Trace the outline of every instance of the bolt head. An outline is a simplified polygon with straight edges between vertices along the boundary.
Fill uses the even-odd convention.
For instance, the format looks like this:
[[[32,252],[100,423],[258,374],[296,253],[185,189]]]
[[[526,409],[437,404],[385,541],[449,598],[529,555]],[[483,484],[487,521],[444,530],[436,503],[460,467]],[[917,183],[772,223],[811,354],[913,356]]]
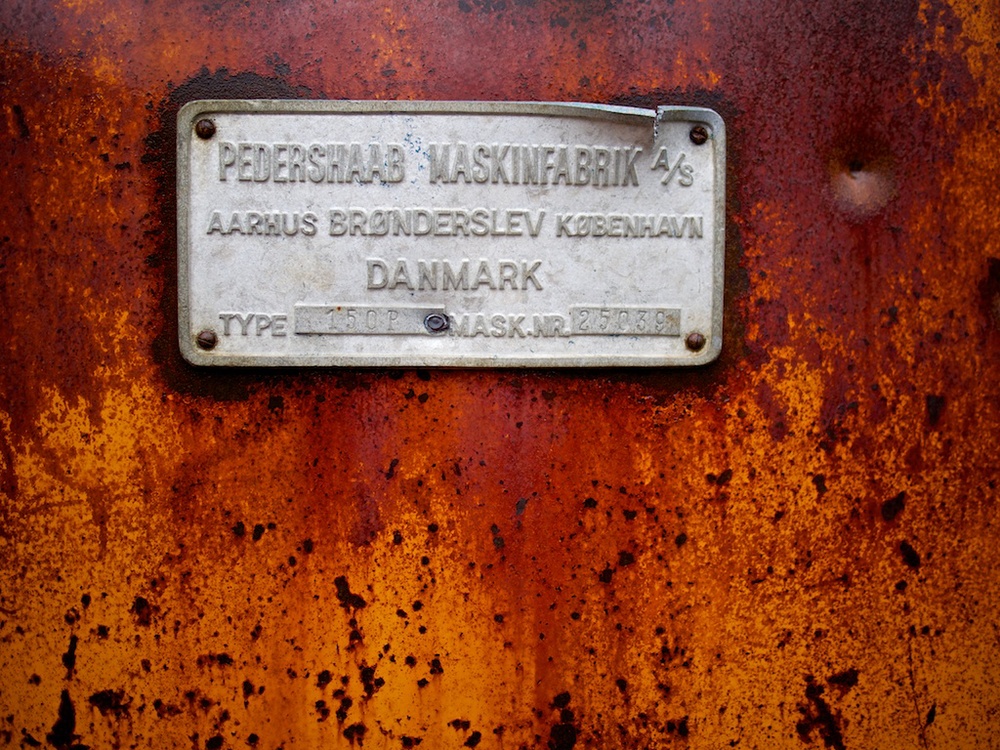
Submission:
[[[689,136],[691,141],[696,145],[701,145],[707,142],[709,135],[708,129],[701,125],[695,125],[690,131]]]
[[[195,126],[195,131],[197,136],[202,139],[209,139],[213,137],[216,131],[216,127],[213,121],[207,118],[205,118],[198,121]]]
[[[204,350],[211,350],[216,346],[218,341],[216,333],[211,330],[203,330],[197,334],[196,341],[198,347]]]
[[[440,333],[447,330],[450,326],[450,321],[447,315],[442,313],[431,313],[425,317],[424,324],[428,331],[432,333]]]
[[[699,332],[692,332],[686,337],[685,342],[688,349],[695,352],[699,351],[704,348],[706,341],[706,337]]]

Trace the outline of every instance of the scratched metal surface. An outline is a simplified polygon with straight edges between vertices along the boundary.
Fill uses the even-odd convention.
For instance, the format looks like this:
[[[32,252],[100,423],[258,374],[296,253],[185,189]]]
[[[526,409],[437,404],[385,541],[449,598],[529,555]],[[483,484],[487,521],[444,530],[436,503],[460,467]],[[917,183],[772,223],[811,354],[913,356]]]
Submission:
[[[0,187],[0,743],[13,747],[426,748],[983,748],[1000,746],[999,549],[997,534],[1000,291],[998,3],[994,2],[550,2],[546,0],[460,0],[436,3],[19,2],[0,7],[3,183]],[[712,106],[728,121],[727,338],[720,361],[699,371],[203,371],[183,365],[176,347],[173,121],[184,101],[216,97],[536,100]]]

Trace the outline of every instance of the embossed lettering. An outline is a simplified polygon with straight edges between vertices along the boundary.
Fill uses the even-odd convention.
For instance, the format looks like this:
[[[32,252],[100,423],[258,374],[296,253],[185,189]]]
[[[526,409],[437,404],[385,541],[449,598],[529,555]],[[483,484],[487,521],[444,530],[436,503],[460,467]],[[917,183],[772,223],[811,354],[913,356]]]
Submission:
[[[428,150],[429,162],[429,179],[432,184],[439,182],[450,182],[450,174],[448,170],[450,148],[450,144],[443,144],[431,143]]]
[[[425,260],[418,260],[418,289],[422,290],[426,289],[437,290],[438,286],[438,274],[439,262],[436,260],[432,260],[429,265]]]
[[[574,183],[578,185],[585,185],[589,183],[591,179],[591,174],[590,167],[593,157],[591,149],[581,146],[577,146],[576,150]]]
[[[686,154],[681,152],[671,166],[666,147],[661,147],[656,158],[651,166],[651,170],[663,169],[665,173],[660,182],[665,185],[670,184],[675,175],[679,175],[678,182],[682,187],[690,187],[694,181],[694,169],[693,165],[686,163]]]
[[[538,260],[533,262],[529,268],[527,261],[521,261],[521,268],[522,276],[521,289],[526,291],[529,280],[538,291],[543,288],[539,280],[535,277],[535,273],[539,270],[542,261]]]
[[[516,337],[523,338],[527,336],[526,332],[521,327],[526,316],[524,315],[515,315],[509,317],[508,320],[509,328],[508,326],[509,336],[512,338]]]
[[[407,270],[406,261],[399,258],[393,273],[392,280],[388,286],[393,289],[399,286],[405,286],[408,290],[413,290],[414,286]]]
[[[328,213],[330,236],[432,236],[436,237],[449,236],[522,236],[526,230],[531,237],[538,237],[541,232],[546,212],[542,210],[532,211],[528,209],[490,209],[479,207],[473,209],[451,208],[387,208],[370,209],[356,208],[331,208]]]
[[[517,265],[512,261],[501,260],[499,264],[499,288],[504,290],[509,284],[509,288],[516,289]]]
[[[294,236],[299,234],[310,237],[317,233],[319,217],[311,212],[292,212],[256,211],[232,212],[224,222],[221,211],[213,211],[210,217],[207,234],[229,235],[233,234],[267,236]]]
[[[219,317],[223,324],[223,336],[229,336],[234,335],[249,336],[252,331],[258,337],[262,337],[266,331],[273,337],[287,337],[287,315],[272,313],[252,313],[220,312]],[[238,334],[236,328],[230,324],[235,320],[238,325]]]
[[[624,173],[622,177],[621,185],[639,185],[636,169],[636,162],[642,150],[641,148],[626,148],[624,158]]]
[[[228,142],[220,142],[219,147],[219,180],[226,181],[229,168],[236,166],[237,150],[235,144]]]
[[[491,158],[490,162],[491,168],[491,183],[496,184],[500,182],[508,185],[510,181],[506,169],[505,160],[510,149],[510,144],[499,144],[493,143],[490,152]]]
[[[450,287],[456,290],[461,289],[466,290],[469,288],[468,275],[468,270],[469,260],[462,261],[457,275],[447,259],[443,263],[443,280],[442,289],[446,290]]]
[[[636,147],[611,147],[580,145],[571,146],[563,145],[492,143],[435,143],[427,144],[428,174],[430,183],[478,183],[577,186],[591,185],[597,187],[639,185],[636,163],[643,149]]]
[[[481,259],[479,265],[475,279],[472,285],[472,289],[478,290],[480,286],[486,286],[490,289],[494,290],[497,288],[494,280],[487,260]]]
[[[234,177],[239,181],[287,183],[292,182],[319,182],[398,183],[404,179],[404,150],[401,144],[371,142],[366,145],[358,142],[330,144],[221,142],[219,146],[219,180],[225,182]]]
[[[274,144],[272,154],[274,169],[273,182],[285,182],[289,181],[288,166],[288,148],[287,144]]]
[[[532,314],[530,327],[527,321],[528,316],[524,314],[496,313],[456,313],[449,315],[451,324],[447,332],[449,337],[474,338],[480,336],[488,338],[544,338],[569,337],[573,335],[569,321],[564,314]]]
[[[217,211],[213,211],[211,216],[207,233],[212,234],[215,232],[222,233],[226,233],[221,221],[221,212]]]
[[[703,215],[680,216],[676,215],[594,214],[579,213],[581,214],[555,214],[556,237],[584,237],[588,236],[601,237],[607,236],[628,238],[635,237],[657,238],[661,237],[699,239],[703,237]]]
[[[240,332],[242,336],[247,336],[249,325],[254,316],[251,312],[245,316],[238,313],[232,315],[240,325]]]
[[[380,259],[367,259],[367,289],[381,289],[385,288],[388,281],[388,268],[385,262]]]
[[[412,290],[478,290],[483,288],[500,291],[525,291],[530,288],[541,291],[544,287],[540,277],[542,260],[507,260],[493,261],[481,258],[475,264],[468,258],[457,261],[446,259],[420,259],[416,262],[401,257],[392,262],[380,257],[366,258],[366,288],[370,290],[390,290],[401,288]]]

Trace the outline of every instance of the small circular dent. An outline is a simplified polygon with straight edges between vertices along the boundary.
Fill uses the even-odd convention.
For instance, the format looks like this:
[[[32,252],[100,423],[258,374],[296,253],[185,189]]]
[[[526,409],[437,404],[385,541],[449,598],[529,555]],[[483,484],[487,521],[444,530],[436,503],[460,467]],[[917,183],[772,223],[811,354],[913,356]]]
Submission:
[[[854,144],[834,149],[829,162],[830,183],[835,204],[853,221],[862,222],[881,212],[896,194],[896,189],[893,160],[887,149],[876,144]]]

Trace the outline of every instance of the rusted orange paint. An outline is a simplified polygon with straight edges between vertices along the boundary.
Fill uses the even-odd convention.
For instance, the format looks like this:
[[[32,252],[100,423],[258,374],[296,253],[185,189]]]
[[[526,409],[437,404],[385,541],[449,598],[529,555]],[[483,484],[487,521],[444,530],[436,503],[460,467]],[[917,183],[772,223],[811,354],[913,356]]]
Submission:
[[[463,0],[436,4],[105,2],[8,2],[0,9],[4,176],[0,197],[0,310],[0,742],[15,747],[255,747],[706,748],[987,748],[1000,733],[997,640],[1000,556],[996,542],[1000,318],[997,20],[996,2],[849,3],[561,3],[544,0]],[[727,119],[729,141],[726,343],[720,363],[695,371],[203,371],[184,366],[176,349],[173,120],[184,101],[204,97],[543,100],[712,105]]]

